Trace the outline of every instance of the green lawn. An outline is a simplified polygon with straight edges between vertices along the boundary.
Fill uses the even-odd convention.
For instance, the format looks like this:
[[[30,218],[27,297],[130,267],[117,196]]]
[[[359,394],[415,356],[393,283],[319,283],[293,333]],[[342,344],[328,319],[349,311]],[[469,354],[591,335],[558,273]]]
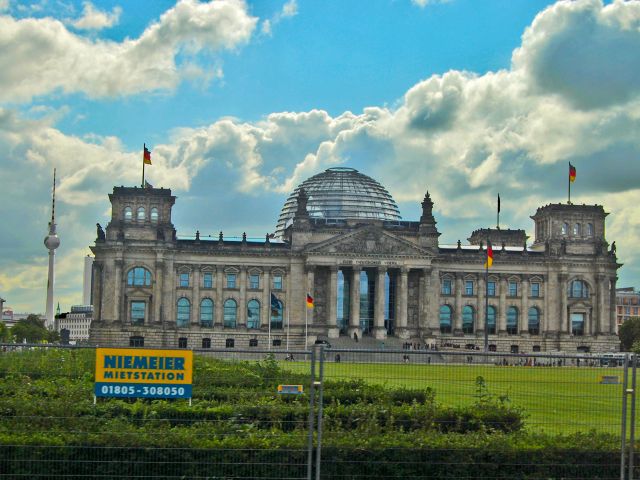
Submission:
[[[477,365],[432,365],[326,362],[324,366],[325,380],[355,378],[371,383],[412,388],[433,388],[436,393],[436,400],[445,405],[460,405],[472,403],[476,392],[476,378],[481,375],[485,380],[489,393],[497,396],[507,395],[512,404],[523,408],[527,414],[526,424],[529,431],[556,433],[587,432],[593,430],[619,434],[622,405],[622,385],[600,384],[601,375],[616,375],[622,383],[623,368],[571,367],[538,367]],[[309,371],[309,364],[282,361],[283,368],[299,372]]]

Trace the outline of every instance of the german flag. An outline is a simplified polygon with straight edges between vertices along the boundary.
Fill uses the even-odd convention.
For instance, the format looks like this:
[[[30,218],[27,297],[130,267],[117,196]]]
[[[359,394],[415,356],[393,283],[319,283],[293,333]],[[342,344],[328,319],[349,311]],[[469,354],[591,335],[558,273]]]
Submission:
[[[486,254],[486,258],[485,265],[484,263],[485,268],[489,268],[492,267],[493,263],[493,251],[490,241],[487,245]]]
[[[576,169],[570,162],[569,165],[569,180],[572,184],[575,181],[576,177]]]
[[[151,159],[151,154],[150,150],[147,149],[146,145],[144,145],[143,156],[143,163],[149,165],[151,165],[152,164]]]
[[[314,301],[311,295],[307,294],[306,297],[306,302],[307,308],[313,308],[314,306]]]

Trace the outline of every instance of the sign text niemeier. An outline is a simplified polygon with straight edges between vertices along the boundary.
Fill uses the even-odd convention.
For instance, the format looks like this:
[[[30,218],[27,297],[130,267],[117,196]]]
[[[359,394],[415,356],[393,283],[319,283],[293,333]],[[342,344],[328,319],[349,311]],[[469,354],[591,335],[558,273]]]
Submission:
[[[96,370],[95,393],[96,397],[130,397],[153,398],[192,398],[192,379],[193,351],[186,350],[131,349],[96,348]]]

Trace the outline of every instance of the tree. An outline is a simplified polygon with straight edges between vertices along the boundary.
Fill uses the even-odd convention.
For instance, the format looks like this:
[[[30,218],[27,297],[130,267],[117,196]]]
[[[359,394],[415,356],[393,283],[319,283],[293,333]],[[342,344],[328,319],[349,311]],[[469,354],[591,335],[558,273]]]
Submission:
[[[10,342],[12,338],[11,334],[10,329],[4,322],[0,322],[0,342],[5,343],[6,343]]]
[[[48,342],[50,337],[50,331],[45,327],[44,320],[40,319],[37,315],[31,314],[25,319],[20,319],[11,329],[11,333],[16,342],[20,343],[26,340],[27,343],[33,343]]]
[[[626,321],[620,326],[619,331],[619,337],[621,342],[621,346],[623,351],[631,351],[635,342],[640,341],[640,317],[632,317]]]

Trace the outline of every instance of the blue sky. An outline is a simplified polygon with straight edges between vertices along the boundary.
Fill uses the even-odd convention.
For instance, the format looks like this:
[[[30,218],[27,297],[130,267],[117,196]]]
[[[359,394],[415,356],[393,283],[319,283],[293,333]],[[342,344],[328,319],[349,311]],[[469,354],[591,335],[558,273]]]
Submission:
[[[566,200],[567,162],[576,165],[579,174],[571,195],[574,202],[603,204],[608,212],[608,241],[617,240],[621,285],[638,285],[640,265],[634,244],[639,234],[640,176],[640,1],[385,0],[371,1],[236,0],[143,2],[42,0],[31,2],[0,0],[0,155],[2,235],[0,239],[0,294],[15,311],[43,311],[46,283],[46,250],[42,244],[48,222],[52,167],[59,169],[58,224],[62,244],[58,251],[57,292],[62,308],[81,302],[82,258],[95,238],[95,222],[107,224],[111,186],[138,184],[142,142],[152,147],[154,163],[146,175],[152,184],[171,188],[178,197],[173,219],[180,235],[196,232],[260,236],[273,230],[281,207],[292,188],[309,176],[336,165],[353,166],[384,184],[395,198],[405,219],[418,218],[420,202],[427,188],[434,198],[436,216],[444,244],[466,239],[474,229],[495,224],[495,194],[501,192],[503,225],[533,233],[530,217],[538,206]]]

